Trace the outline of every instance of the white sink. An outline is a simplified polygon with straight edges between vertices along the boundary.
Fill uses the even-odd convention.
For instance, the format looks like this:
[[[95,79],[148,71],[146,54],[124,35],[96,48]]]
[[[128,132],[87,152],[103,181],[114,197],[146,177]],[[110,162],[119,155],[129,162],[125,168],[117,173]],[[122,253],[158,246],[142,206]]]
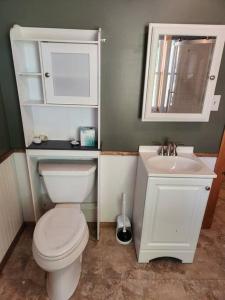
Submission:
[[[160,156],[158,153],[160,146],[139,146],[139,154],[147,172],[148,176],[153,177],[183,177],[181,178],[187,177],[210,178],[215,178],[216,174],[212,171],[204,164],[202,160],[195,156],[193,152],[193,147],[189,147],[185,146],[177,147],[177,156]]]
[[[197,161],[193,159],[179,156],[155,156],[148,159],[147,160],[147,164],[148,164],[154,169],[158,170],[162,172],[178,173],[183,172],[195,172],[199,171],[202,167],[202,165]]]

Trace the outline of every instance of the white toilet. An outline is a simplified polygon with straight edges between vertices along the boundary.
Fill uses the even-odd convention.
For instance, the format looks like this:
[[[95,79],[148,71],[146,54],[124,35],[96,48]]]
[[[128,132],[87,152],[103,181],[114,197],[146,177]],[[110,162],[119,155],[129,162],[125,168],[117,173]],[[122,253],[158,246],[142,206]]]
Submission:
[[[42,176],[49,196],[53,203],[56,203],[55,208],[51,209],[40,218],[35,227],[33,238],[33,256],[38,265],[47,272],[47,289],[48,295],[51,300],[68,300],[75,290],[79,281],[81,270],[82,253],[84,250],[88,241],[89,233],[85,218],[80,208],[80,203],[84,201],[90,193],[94,185],[96,165],[93,161],[88,162],[67,163],[45,162],[39,162],[39,172]]]

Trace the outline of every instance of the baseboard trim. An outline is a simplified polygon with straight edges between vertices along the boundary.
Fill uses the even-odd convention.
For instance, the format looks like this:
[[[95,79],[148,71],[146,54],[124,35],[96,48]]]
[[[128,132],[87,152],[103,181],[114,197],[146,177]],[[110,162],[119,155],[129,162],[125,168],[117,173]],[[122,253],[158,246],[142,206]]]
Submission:
[[[35,227],[36,223],[35,221],[25,221],[24,224],[25,227]]]
[[[0,271],[1,273],[7,261],[11,255],[21,235],[26,225],[23,223],[17,233],[9,247],[2,260],[0,263]]]
[[[101,222],[100,224],[101,228],[110,227],[114,227],[115,229],[116,225],[116,222]]]

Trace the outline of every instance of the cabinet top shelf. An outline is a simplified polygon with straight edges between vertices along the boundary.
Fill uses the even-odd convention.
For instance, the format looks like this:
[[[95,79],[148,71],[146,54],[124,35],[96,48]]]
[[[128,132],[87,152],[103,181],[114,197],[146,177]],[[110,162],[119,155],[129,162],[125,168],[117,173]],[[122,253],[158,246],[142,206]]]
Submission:
[[[16,39],[12,39],[16,42],[46,42],[63,43],[68,43],[85,44],[98,44],[98,41],[81,40],[71,39],[72,40],[55,39],[49,39],[47,40],[42,38],[38,39],[30,38],[21,38],[23,39],[18,38]]]
[[[48,41],[61,42],[92,43],[96,43],[100,41],[100,37],[101,29],[94,30],[78,29],[71,29],[49,28],[24,27],[18,25],[14,25],[10,30],[10,34],[11,40],[32,41]]]

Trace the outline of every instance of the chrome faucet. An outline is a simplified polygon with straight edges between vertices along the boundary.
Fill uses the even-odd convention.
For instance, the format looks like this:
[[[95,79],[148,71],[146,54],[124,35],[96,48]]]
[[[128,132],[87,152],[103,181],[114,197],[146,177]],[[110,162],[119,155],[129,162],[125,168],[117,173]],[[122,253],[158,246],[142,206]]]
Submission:
[[[177,145],[173,142],[171,142],[167,145],[162,145],[159,149],[158,154],[162,156],[177,156]]]

